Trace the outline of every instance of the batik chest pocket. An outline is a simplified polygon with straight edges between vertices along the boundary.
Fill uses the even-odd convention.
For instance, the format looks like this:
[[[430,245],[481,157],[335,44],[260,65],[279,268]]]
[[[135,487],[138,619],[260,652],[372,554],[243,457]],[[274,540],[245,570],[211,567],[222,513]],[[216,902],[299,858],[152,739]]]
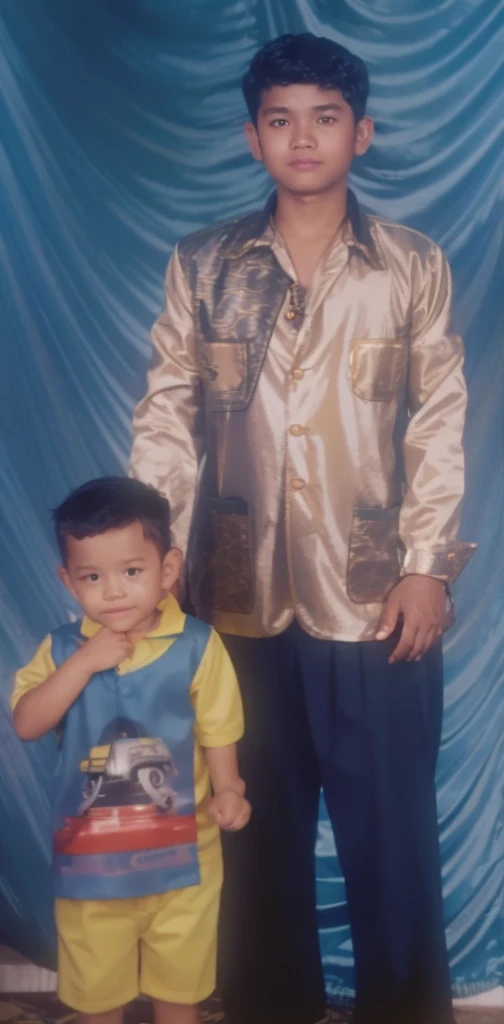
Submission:
[[[222,400],[227,396],[240,395],[247,381],[247,345],[240,341],[203,341],[200,350],[201,371],[208,403],[211,408],[215,399]]]
[[[226,289],[219,300],[212,294],[210,298],[201,295],[196,301],[197,345],[200,374],[204,389],[205,405],[208,411],[216,411],[236,408],[237,404],[243,401],[247,384],[248,342],[247,320],[242,307],[240,289]]]
[[[391,402],[404,390],[407,372],[408,351],[406,338],[354,338],[350,350],[350,374],[352,390],[362,400],[374,402]]]

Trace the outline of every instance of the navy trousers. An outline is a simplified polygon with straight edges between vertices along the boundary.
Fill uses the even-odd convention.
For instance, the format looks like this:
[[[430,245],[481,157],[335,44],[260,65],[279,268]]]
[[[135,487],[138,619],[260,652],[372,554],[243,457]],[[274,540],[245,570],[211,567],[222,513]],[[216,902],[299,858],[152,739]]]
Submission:
[[[219,940],[219,983],[230,1024],[314,1024],[324,1017],[326,1004],[317,930],[314,853],[320,789],[322,785],[345,879],[356,972],[355,1024],[453,1024],[442,906],[435,786],[435,767],[441,732],[443,688],[442,657],[440,644],[418,663],[388,664],[388,657],[397,640],[356,643],[321,641],[310,637],[296,624],[279,637],[263,639],[224,637],[240,679],[247,729],[239,751],[241,770],[253,808],[251,823],[242,833],[223,836],[225,873]]]

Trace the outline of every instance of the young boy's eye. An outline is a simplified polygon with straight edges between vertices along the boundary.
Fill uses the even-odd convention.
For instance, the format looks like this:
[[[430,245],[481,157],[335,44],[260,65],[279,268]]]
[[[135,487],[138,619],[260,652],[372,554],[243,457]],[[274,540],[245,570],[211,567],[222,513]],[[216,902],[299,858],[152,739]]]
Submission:
[[[99,574],[97,573],[90,573],[83,577],[86,581],[93,582],[97,582],[99,579]]]
[[[126,572],[127,576],[132,577],[133,577],[137,576],[140,572],[141,571],[137,568],[131,567],[126,570]]]

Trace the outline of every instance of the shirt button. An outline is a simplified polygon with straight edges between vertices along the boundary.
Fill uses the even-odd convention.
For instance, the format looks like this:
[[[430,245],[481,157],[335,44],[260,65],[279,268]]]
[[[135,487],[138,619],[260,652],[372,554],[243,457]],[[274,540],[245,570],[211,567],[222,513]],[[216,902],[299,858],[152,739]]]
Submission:
[[[291,486],[292,490],[299,491],[305,488],[305,481],[299,478],[295,478],[291,480]]]
[[[292,373],[292,377],[293,379],[298,381],[303,379],[304,377],[305,372],[303,369],[299,368],[295,369]]]
[[[298,424],[294,424],[289,427],[289,434],[295,437],[301,437],[304,433],[304,428]]]

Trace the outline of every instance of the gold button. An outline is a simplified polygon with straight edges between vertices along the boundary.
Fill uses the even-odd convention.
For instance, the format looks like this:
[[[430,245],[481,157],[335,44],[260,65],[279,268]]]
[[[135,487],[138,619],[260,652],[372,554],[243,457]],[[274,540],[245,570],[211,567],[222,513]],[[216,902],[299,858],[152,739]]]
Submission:
[[[455,552],[450,552],[446,555],[449,560],[453,560],[456,556]]]
[[[304,432],[304,428],[301,425],[295,424],[290,426],[289,433],[293,436],[298,437],[302,436]]]
[[[292,376],[294,380],[302,380],[304,377],[304,372],[306,372],[302,369],[298,368],[299,369],[295,369],[292,373]]]
[[[305,487],[305,483],[302,479],[298,478],[294,478],[291,482],[291,488],[294,490],[300,491],[301,490]]]
[[[295,319],[297,315],[296,311],[289,309],[285,314],[285,318],[289,321],[291,321]]]

